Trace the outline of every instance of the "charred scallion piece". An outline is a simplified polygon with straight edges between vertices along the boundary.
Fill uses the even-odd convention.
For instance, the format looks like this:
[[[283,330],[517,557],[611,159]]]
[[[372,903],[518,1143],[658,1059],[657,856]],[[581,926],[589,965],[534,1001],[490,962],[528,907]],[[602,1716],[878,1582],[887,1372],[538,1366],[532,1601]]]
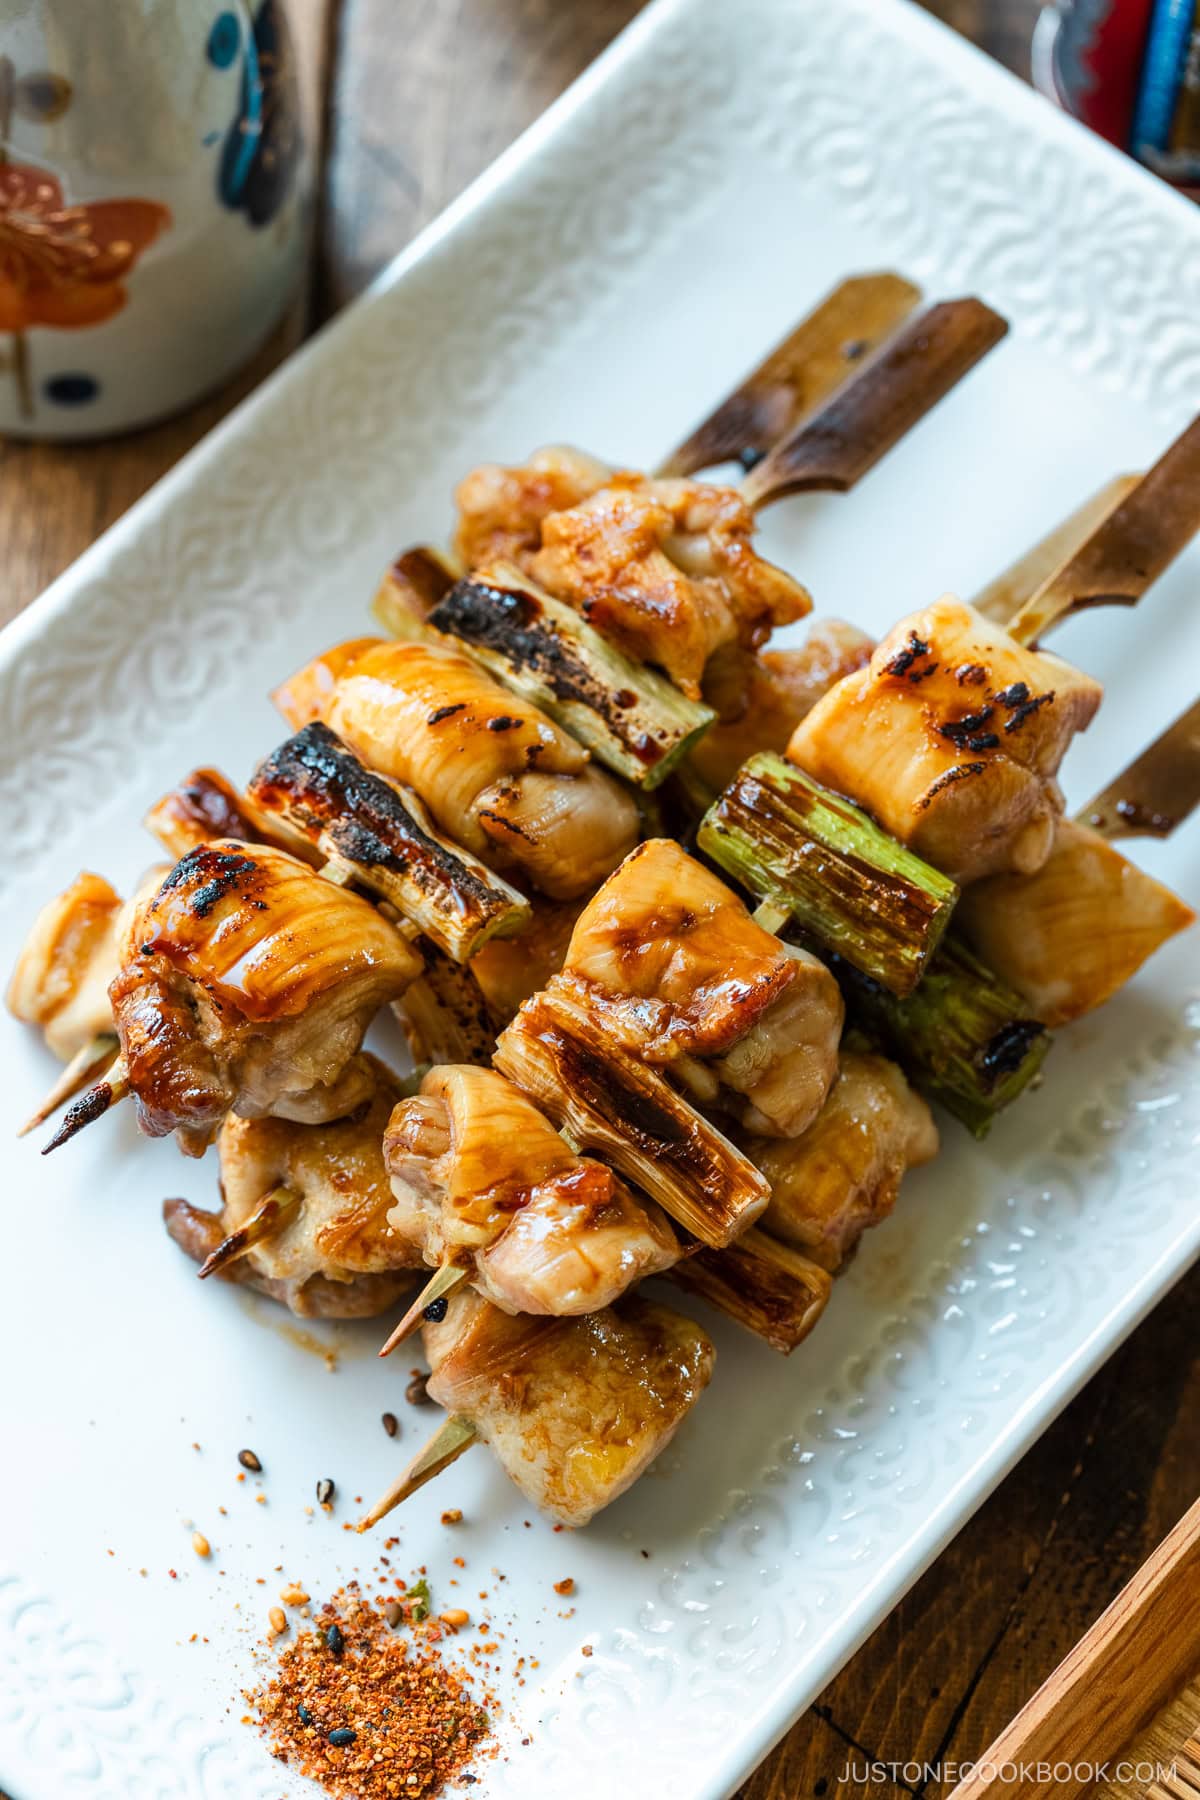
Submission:
[[[979,1140],[986,1136],[996,1115],[1018,1097],[1040,1068],[1051,1043],[1049,1032],[1030,1012],[1026,1002],[991,973],[964,945],[949,937],[934,956],[917,990],[902,999],[842,962],[836,968],[853,1015],[882,1040],[921,1093],[947,1107]]]
[[[641,788],[654,788],[675,768],[716,716],[710,708],[683,695],[665,675],[622,654],[568,605],[552,597],[511,564],[495,564],[458,582],[428,615],[428,626],[453,639],[509,689],[541,708],[613,771]],[[395,630],[392,608],[387,610],[387,623]]]
[[[372,611],[391,635],[403,639],[421,636],[430,613],[458,579],[461,572],[441,552],[430,546],[418,545],[400,554],[389,567],[375,596]]]
[[[793,1248],[752,1227],[725,1250],[703,1249],[673,1265],[667,1279],[704,1300],[786,1356],[809,1334],[825,1308],[832,1286],[832,1275]]]
[[[789,916],[818,949],[835,953],[893,993],[903,996],[915,990],[945,929],[959,892],[955,884],[875,824],[866,813],[773,753],[751,757],[707,813],[697,836],[700,848],[755,896]]]
[[[455,961],[466,961],[492,936],[524,930],[531,915],[528,901],[475,857],[437,832],[418,796],[366,768],[334,732],[318,721],[304,727],[259,765],[247,789],[251,801],[262,813],[314,846],[350,877],[389,901]]]
[[[572,994],[553,983],[526,1002],[498,1040],[493,1065],[533,1099],[580,1152],[596,1154],[626,1176],[704,1243],[720,1247],[734,1240],[765,1208],[770,1190],[764,1177],[734,1145],[666,1082],[661,1073],[621,1048]]]

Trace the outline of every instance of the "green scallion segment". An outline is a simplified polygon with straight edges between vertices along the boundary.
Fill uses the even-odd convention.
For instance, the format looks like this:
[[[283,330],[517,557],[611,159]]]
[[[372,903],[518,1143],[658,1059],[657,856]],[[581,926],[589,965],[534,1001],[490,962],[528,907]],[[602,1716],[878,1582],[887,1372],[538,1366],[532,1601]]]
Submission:
[[[586,746],[606,766],[640,788],[654,789],[679,763],[716,717],[711,708],[684,695],[665,675],[624,655],[567,605],[548,594],[511,564],[498,564],[460,580],[427,617],[430,626],[457,641],[503,685],[539,707]]]
[[[697,835],[700,848],[760,900],[785,911],[818,950],[836,954],[898,996],[915,990],[947,925],[959,892],[954,882],[907,849],[851,802],[824,788],[780,756],[764,753],[750,758],[708,812]]]
[[[932,959],[919,988],[903,999],[844,963],[836,966],[853,1016],[881,1039],[918,1089],[959,1118],[977,1139],[985,1137],[996,1115],[1018,1097],[1040,1069],[1052,1041],[1049,1031],[1030,1015],[1025,1001],[1000,981],[961,942],[948,937]]]

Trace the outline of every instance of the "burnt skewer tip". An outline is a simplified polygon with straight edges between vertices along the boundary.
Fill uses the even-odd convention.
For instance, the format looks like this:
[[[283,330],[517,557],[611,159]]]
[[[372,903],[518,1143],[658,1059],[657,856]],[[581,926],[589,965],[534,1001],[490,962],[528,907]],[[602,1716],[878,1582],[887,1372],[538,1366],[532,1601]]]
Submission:
[[[106,1078],[98,1082],[69,1108],[57,1132],[43,1148],[41,1154],[46,1155],[58,1148],[105,1114],[115,1105],[127,1097],[130,1091],[128,1079],[119,1064],[114,1066]]]

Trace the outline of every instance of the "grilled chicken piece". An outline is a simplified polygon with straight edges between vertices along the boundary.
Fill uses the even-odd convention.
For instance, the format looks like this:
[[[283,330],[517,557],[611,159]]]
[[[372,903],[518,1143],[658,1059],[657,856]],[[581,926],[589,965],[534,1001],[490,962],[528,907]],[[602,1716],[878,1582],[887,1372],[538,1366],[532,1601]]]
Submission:
[[[343,1116],[369,1095],[373,1084],[357,1053],[372,1016],[420,974],[421,962],[404,938],[366,901],[323,880],[304,864],[275,849],[223,840],[188,853],[135,911],[121,937],[120,968],[109,990],[121,1053],[143,1130],[155,1137],[175,1130],[184,1153],[201,1155],[230,1109],[252,1119],[269,1113],[314,1124]]]
[[[375,1317],[393,1307],[413,1286],[412,1273],[361,1274],[341,1281],[316,1273],[300,1285],[259,1274],[248,1256],[219,1271],[220,1279],[248,1287],[284,1305],[298,1317],[340,1319]],[[163,1219],[168,1234],[179,1248],[194,1261],[201,1264],[220,1247],[227,1234],[220,1215],[195,1206],[180,1197],[163,1202]]]
[[[194,769],[156,802],[143,818],[143,824],[175,861],[183,857],[191,850],[218,839],[273,845],[309,860],[306,846],[282,842],[273,833],[270,824],[226,776],[213,767]],[[310,856],[315,865],[321,859],[314,853]]]
[[[207,1213],[180,1201],[167,1202],[164,1211],[168,1232],[185,1251],[201,1260],[250,1219],[266,1194],[281,1186],[300,1198],[299,1206],[287,1214],[280,1230],[258,1243],[228,1269],[231,1278],[249,1282],[302,1316],[359,1317],[385,1310],[410,1288],[420,1259],[386,1221],[393,1197],[381,1150],[384,1130],[403,1089],[399,1080],[376,1058],[364,1054],[361,1064],[373,1087],[368,1099],[349,1117],[325,1124],[304,1125],[280,1119],[227,1117],[218,1138],[223,1206],[219,1213]]]
[[[490,940],[472,960],[469,967],[500,1027],[513,1018],[523,1002],[542,988],[563,966],[572,932],[581,910],[580,902],[561,903],[534,900],[533,918],[528,930],[513,938]]]
[[[553,446],[534,452],[523,466],[482,465],[469,473],[454,492],[459,518],[453,546],[457,558],[470,570],[496,560],[519,560],[540,548],[542,523],[550,514],[574,507],[606,484],[614,473],[610,466],[568,446]]]
[[[313,661],[274,694],[275,702],[295,729],[319,717],[373,769],[414,788],[443,832],[500,870],[519,870],[552,898],[568,899],[594,887],[638,839],[638,817],[634,801],[608,774],[589,764],[588,753],[538,709],[500,687],[467,658],[442,645],[369,639],[347,642]]]
[[[837,619],[818,619],[811,622],[804,643],[793,649],[748,652],[735,645],[712,658],[704,678],[704,700],[718,711],[719,719],[701,738],[689,756],[692,768],[715,793],[727,786],[749,755],[768,750],[782,755],[797,725],[839,680],[861,668],[870,658],[875,641],[852,625]]]
[[[1027,1000],[1038,1019],[1051,1028],[1065,1025],[1104,1003],[1169,939],[1195,922],[1195,913],[1186,903],[1127,859],[1104,838],[1081,823],[1063,820],[1059,824],[1051,856],[1034,875],[997,874],[975,884],[964,894],[955,915],[956,924],[992,970]]]
[[[549,514],[542,523],[541,550],[525,557],[524,568],[550,592],[575,606],[596,629],[632,656],[661,667],[686,694],[698,699],[705,668],[714,652],[730,644],[756,649],[775,627],[805,616],[812,606],[806,589],[753,550],[754,515],[736,490],[687,480],[655,480],[620,473],[605,487],[569,510]]]
[[[609,1168],[574,1153],[535,1105],[501,1075],[489,1069],[447,1065],[427,1072],[419,1095],[399,1102],[387,1127],[383,1153],[396,1199],[388,1218],[395,1233],[432,1267],[451,1262],[470,1265],[475,1287],[495,1305],[510,1313],[569,1315],[593,1311],[611,1304],[634,1282],[672,1265],[680,1251],[666,1218],[652,1203],[638,1200]]]
[[[107,986],[117,966],[124,901],[104,878],[86,870],[41,910],[25,942],[11,976],[6,995],[7,1009],[18,1019],[41,1028],[47,1047],[65,1063],[98,1035],[114,1030]]]
[[[14,967],[6,999],[9,1009],[19,1020],[41,1026],[48,1048],[66,1062],[99,1036],[115,1033],[109,987],[120,966],[121,950],[129,926],[143,902],[155,894],[169,870],[166,864],[156,864],[145,873],[131,898],[124,902],[105,879],[86,871],[41,911]]]
[[[844,1053],[838,1075],[822,1111],[802,1136],[787,1141],[766,1137],[744,1138],[742,1147],[767,1177],[773,1194],[760,1223],[763,1230],[800,1248],[824,1268],[837,1272],[853,1251],[864,1231],[889,1216],[905,1170],[931,1160],[939,1148],[938,1132],[926,1103],[910,1089],[899,1067],[876,1054]]]
[[[452,1298],[444,1321],[424,1326],[424,1341],[431,1369],[427,1392],[450,1412],[469,1417],[512,1481],[526,1497],[563,1526],[581,1526],[632,1485],[667,1444],[710,1380],[716,1353],[706,1334],[688,1319],[660,1305],[629,1297],[617,1306],[571,1319],[512,1318],[469,1290]]]
[[[634,850],[582,911],[571,938],[563,973],[548,985],[567,984],[624,1047],[673,1072],[700,1102],[730,1107],[752,1130],[792,1137],[805,1129],[822,1105],[835,1074],[844,1009],[837,983],[815,956],[779,942],[755,922],[733,890],[671,840],[655,838]]]
[[[1001,870],[1033,874],[1048,858],[1063,800],[1054,777],[1073,734],[1087,726],[1101,701],[1100,685],[1053,655],[1025,648],[966,604],[948,596],[904,620],[880,643],[866,667],[838,683],[800,723],[786,754],[814,778],[863,804],[895,836],[961,884]]]

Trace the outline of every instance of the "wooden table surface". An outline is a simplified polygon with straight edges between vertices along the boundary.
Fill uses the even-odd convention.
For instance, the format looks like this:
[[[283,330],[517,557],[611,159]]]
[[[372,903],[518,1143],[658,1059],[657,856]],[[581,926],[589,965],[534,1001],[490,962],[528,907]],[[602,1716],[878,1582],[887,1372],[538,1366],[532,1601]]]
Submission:
[[[1200,1269],[1184,1281],[1096,1377],[747,1783],[740,1800],[791,1800],[841,1791],[938,1795],[944,1785],[907,1765],[975,1758],[1060,1659],[1200,1491]],[[632,0],[288,0],[309,78],[321,167],[316,238],[306,293],[287,326],[234,388],[169,423],[109,443],[67,448],[0,444],[0,538],[5,548],[0,620],[16,613],[156,479],[306,332],[360,291],[376,272],[578,74],[641,6]],[[1025,76],[1036,0],[925,0],[931,10]],[[897,1778],[861,1780],[852,1772],[868,1763],[897,1764]]]

